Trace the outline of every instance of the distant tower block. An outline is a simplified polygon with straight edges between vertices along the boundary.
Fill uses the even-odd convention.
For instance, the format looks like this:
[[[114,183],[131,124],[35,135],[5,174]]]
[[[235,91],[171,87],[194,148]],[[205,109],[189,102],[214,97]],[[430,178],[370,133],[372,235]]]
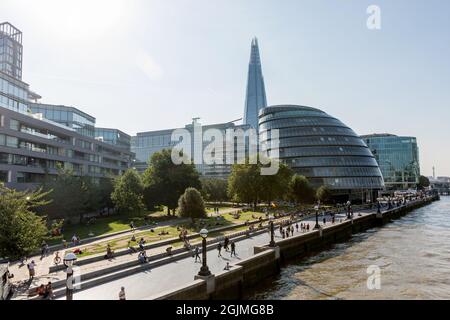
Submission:
[[[246,94],[244,118],[243,123],[250,125],[254,128],[258,130],[258,117],[259,111],[267,106],[265,87],[262,72],[261,63],[257,38],[253,38],[251,45],[251,51],[248,75]]]
[[[436,177],[435,171],[435,167],[433,165],[433,179],[437,178]]]

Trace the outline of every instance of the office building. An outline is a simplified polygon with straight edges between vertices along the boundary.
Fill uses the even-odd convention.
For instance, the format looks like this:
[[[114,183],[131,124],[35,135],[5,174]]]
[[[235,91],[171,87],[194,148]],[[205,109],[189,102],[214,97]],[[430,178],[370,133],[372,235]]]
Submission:
[[[280,105],[266,107],[260,111],[259,118],[260,142],[271,141],[270,133],[272,129],[279,129],[279,154],[280,160],[289,166],[298,174],[307,177],[313,187],[317,188],[323,185],[328,186],[333,192],[336,198],[347,199],[347,198],[366,201],[375,199],[379,190],[384,188],[383,178],[377,163],[373,155],[362,139],[351,129],[339,120],[318,109],[304,106],[292,105]]]
[[[416,137],[398,136],[391,134],[372,134],[361,136],[361,137],[369,147],[376,159],[383,175],[387,190],[395,190],[416,189],[420,177],[419,150]]]
[[[258,117],[259,111],[267,106],[267,102],[264,81],[261,64],[261,60],[259,50],[258,41],[255,37],[252,41],[247,83],[245,103],[245,108],[243,122],[244,124],[249,125],[253,128],[258,129]]]

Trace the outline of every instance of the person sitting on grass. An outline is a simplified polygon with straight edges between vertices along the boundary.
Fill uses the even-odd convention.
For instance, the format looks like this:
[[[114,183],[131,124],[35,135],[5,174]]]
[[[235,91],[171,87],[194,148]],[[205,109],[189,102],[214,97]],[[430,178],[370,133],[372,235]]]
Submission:
[[[136,253],[137,251],[137,249],[133,247],[132,243],[130,242],[132,241],[128,241],[128,248],[130,251],[130,253]]]
[[[107,250],[106,256],[105,254],[105,259],[112,259],[114,254],[114,252],[111,248],[110,244],[108,244],[107,247],[106,252]]]

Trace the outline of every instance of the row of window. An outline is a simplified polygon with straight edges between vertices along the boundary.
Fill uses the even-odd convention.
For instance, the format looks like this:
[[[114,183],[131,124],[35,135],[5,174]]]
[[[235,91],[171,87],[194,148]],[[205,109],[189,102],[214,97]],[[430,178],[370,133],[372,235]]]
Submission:
[[[285,159],[284,162],[288,165],[292,167],[309,167],[332,166],[370,166],[377,167],[377,163],[375,159],[371,157],[357,157],[347,156],[345,157],[303,157],[299,158]]]
[[[297,117],[306,117],[310,116],[329,117],[327,114],[322,111],[318,110],[296,110],[294,111],[283,111],[270,113],[266,115],[259,118],[259,122],[260,124],[268,120],[270,120],[274,118]]]
[[[28,109],[27,105],[23,103],[13,99],[7,97],[1,94],[0,95],[0,106],[11,110],[14,111],[22,113],[26,113]]]
[[[344,146],[340,147],[336,146],[325,146],[323,147],[303,147],[281,148],[279,150],[280,158],[291,157],[321,156],[341,156],[345,155],[354,156],[364,156],[373,157],[369,149],[365,147],[360,147]]]
[[[315,168],[293,168],[298,174],[303,175],[307,177],[381,177],[381,173],[379,169],[375,167],[336,167],[332,168],[328,167],[319,167]]]
[[[280,148],[284,147],[307,146],[328,146],[332,145],[341,146],[348,146],[346,145],[366,147],[365,143],[361,139],[353,137],[329,136],[325,137],[321,136],[315,136],[313,137],[301,137],[281,138],[279,144]]]
[[[383,180],[380,176],[379,178],[375,177],[366,177],[350,178],[313,178],[309,179],[312,184],[316,186],[326,185],[331,187],[334,189],[383,189]]]
[[[354,131],[346,127],[342,127],[330,126],[328,127],[308,127],[286,128],[278,129],[279,135],[282,138],[296,136],[306,136],[327,135],[349,136],[358,137]],[[260,130],[260,135],[262,136],[271,131]]]
[[[291,119],[281,119],[269,121],[261,124],[260,126],[260,130],[277,129],[291,127],[319,126],[340,126],[345,127],[345,125],[340,121],[336,119],[332,118],[293,118]]]

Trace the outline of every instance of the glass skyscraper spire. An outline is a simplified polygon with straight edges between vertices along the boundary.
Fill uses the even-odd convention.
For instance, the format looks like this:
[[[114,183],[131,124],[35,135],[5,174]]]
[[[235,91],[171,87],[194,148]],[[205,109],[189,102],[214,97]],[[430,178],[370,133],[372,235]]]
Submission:
[[[251,51],[248,75],[245,106],[244,123],[252,126],[253,128],[258,129],[258,115],[260,109],[267,107],[266,95],[264,81],[262,73],[261,62],[257,38],[253,38],[251,45]]]

